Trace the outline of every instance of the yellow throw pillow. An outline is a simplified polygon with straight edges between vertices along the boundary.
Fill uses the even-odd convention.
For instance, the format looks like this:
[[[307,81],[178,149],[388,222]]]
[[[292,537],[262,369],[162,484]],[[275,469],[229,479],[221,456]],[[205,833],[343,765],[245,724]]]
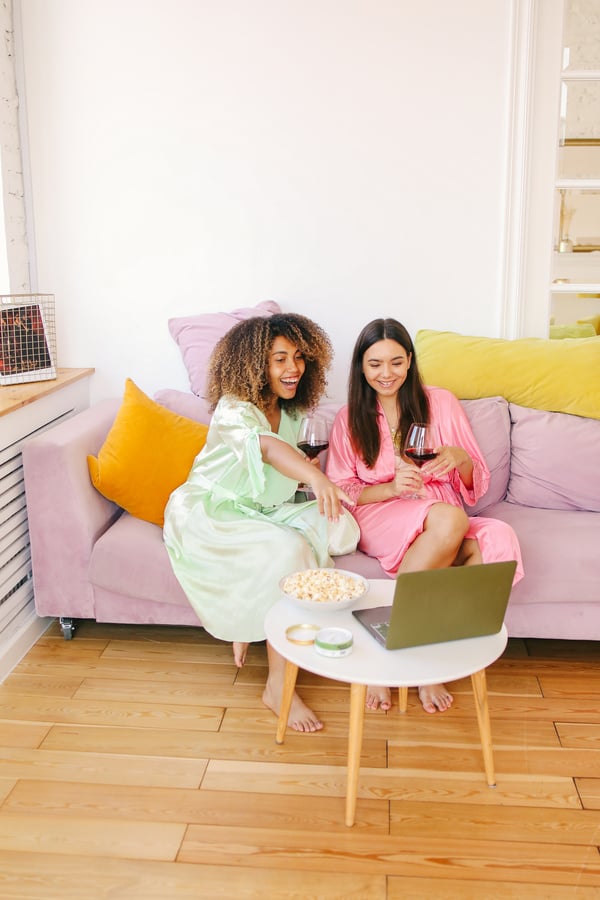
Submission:
[[[93,485],[99,492],[134,516],[161,526],[164,522],[164,510],[171,492],[186,480],[194,459],[205,444],[208,427],[191,419],[176,414],[153,401],[136,386],[132,380],[127,379],[122,404],[97,458],[93,456],[87,456],[88,467]]]
[[[589,317],[583,318],[577,320],[577,324],[591,324],[594,329],[596,334],[600,335],[600,314],[596,315],[593,315]]]
[[[414,338],[419,367],[425,383],[447,388],[462,400],[502,395],[506,400],[528,408],[562,412],[600,420],[600,337],[556,340],[537,338],[526,338],[513,340],[466,336],[451,332],[419,330]]]

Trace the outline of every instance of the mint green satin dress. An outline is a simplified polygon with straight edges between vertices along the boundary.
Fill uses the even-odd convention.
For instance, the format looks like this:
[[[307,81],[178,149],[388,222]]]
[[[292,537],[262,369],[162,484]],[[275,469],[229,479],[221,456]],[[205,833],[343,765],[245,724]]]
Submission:
[[[281,596],[278,585],[280,578],[297,570],[333,566],[331,556],[353,552],[359,539],[359,529],[351,514],[344,510],[337,523],[330,523],[319,513],[316,501],[293,503],[298,484],[263,462],[259,440],[261,435],[268,434],[295,446],[300,420],[282,411],[279,433],[275,436],[265,415],[252,404],[225,396],[219,401],[212,419],[205,446],[196,458],[186,482],[172,493],[165,510],[163,537],[174,572],[203,625],[209,633],[223,640],[249,642],[263,640],[265,636],[263,624],[267,611]]]

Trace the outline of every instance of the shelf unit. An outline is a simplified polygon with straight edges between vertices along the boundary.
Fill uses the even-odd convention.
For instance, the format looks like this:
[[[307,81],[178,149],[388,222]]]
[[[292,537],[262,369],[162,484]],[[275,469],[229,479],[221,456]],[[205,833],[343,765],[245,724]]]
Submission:
[[[553,255],[553,262],[550,289],[552,314],[563,322],[572,315],[574,320],[579,316],[594,315],[600,312],[600,251],[579,250],[559,252],[559,241],[566,236],[562,230],[562,211],[557,192],[576,191],[600,191],[600,168],[597,177],[595,168],[591,174],[587,171],[580,177],[573,177],[571,172],[558,171],[554,185],[556,197],[557,220],[554,232],[558,237]],[[578,100],[573,95],[573,89],[580,85],[582,90],[589,84],[600,84],[600,68],[569,68],[569,48],[563,48],[563,67],[561,71],[561,132],[559,136],[566,151],[568,140],[574,146],[590,145],[589,136],[597,136],[595,131],[588,131],[585,137],[566,134],[567,108],[569,101]]]

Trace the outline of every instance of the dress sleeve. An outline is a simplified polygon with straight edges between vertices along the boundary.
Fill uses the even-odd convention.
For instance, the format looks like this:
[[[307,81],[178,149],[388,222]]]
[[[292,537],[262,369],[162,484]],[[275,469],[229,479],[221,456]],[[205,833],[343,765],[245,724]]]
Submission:
[[[337,414],[331,430],[326,468],[326,474],[329,479],[340,487],[353,501],[351,509],[356,506],[359,497],[367,483],[358,477],[357,468],[357,458],[350,437],[347,420],[347,407],[343,407]]]
[[[207,441],[205,460],[205,468],[210,459],[210,451],[213,446],[216,450],[220,446],[230,451],[230,457],[244,474],[249,495],[256,499],[262,495],[265,489],[265,468],[260,445],[260,436],[264,434],[277,438],[272,432],[268,421],[262,412],[251,403],[224,395],[219,402],[214,412]],[[234,474],[230,471],[228,475]]]
[[[490,479],[490,473],[484,458],[475,438],[464,409],[456,397],[450,391],[435,389],[430,392],[430,399],[435,421],[439,424],[441,439],[443,444],[462,447],[471,457],[473,464],[473,487],[468,489],[455,468],[450,475],[450,482],[453,488],[461,497],[468,506],[473,506],[487,491]]]

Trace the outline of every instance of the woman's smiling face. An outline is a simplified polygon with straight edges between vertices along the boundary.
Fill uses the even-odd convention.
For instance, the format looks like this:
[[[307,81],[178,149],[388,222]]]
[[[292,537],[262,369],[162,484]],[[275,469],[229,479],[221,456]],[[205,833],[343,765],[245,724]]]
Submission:
[[[406,351],[402,345],[391,339],[384,339],[373,344],[365,351],[362,361],[362,370],[365,378],[370,387],[381,397],[391,397],[396,395],[406,380],[411,361],[412,355]]]
[[[283,336],[279,336],[274,339],[269,356],[267,371],[269,386],[275,397],[288,400],[294,398],[300,380],[305,371],[306,364],[303,356],[299,349]]]

